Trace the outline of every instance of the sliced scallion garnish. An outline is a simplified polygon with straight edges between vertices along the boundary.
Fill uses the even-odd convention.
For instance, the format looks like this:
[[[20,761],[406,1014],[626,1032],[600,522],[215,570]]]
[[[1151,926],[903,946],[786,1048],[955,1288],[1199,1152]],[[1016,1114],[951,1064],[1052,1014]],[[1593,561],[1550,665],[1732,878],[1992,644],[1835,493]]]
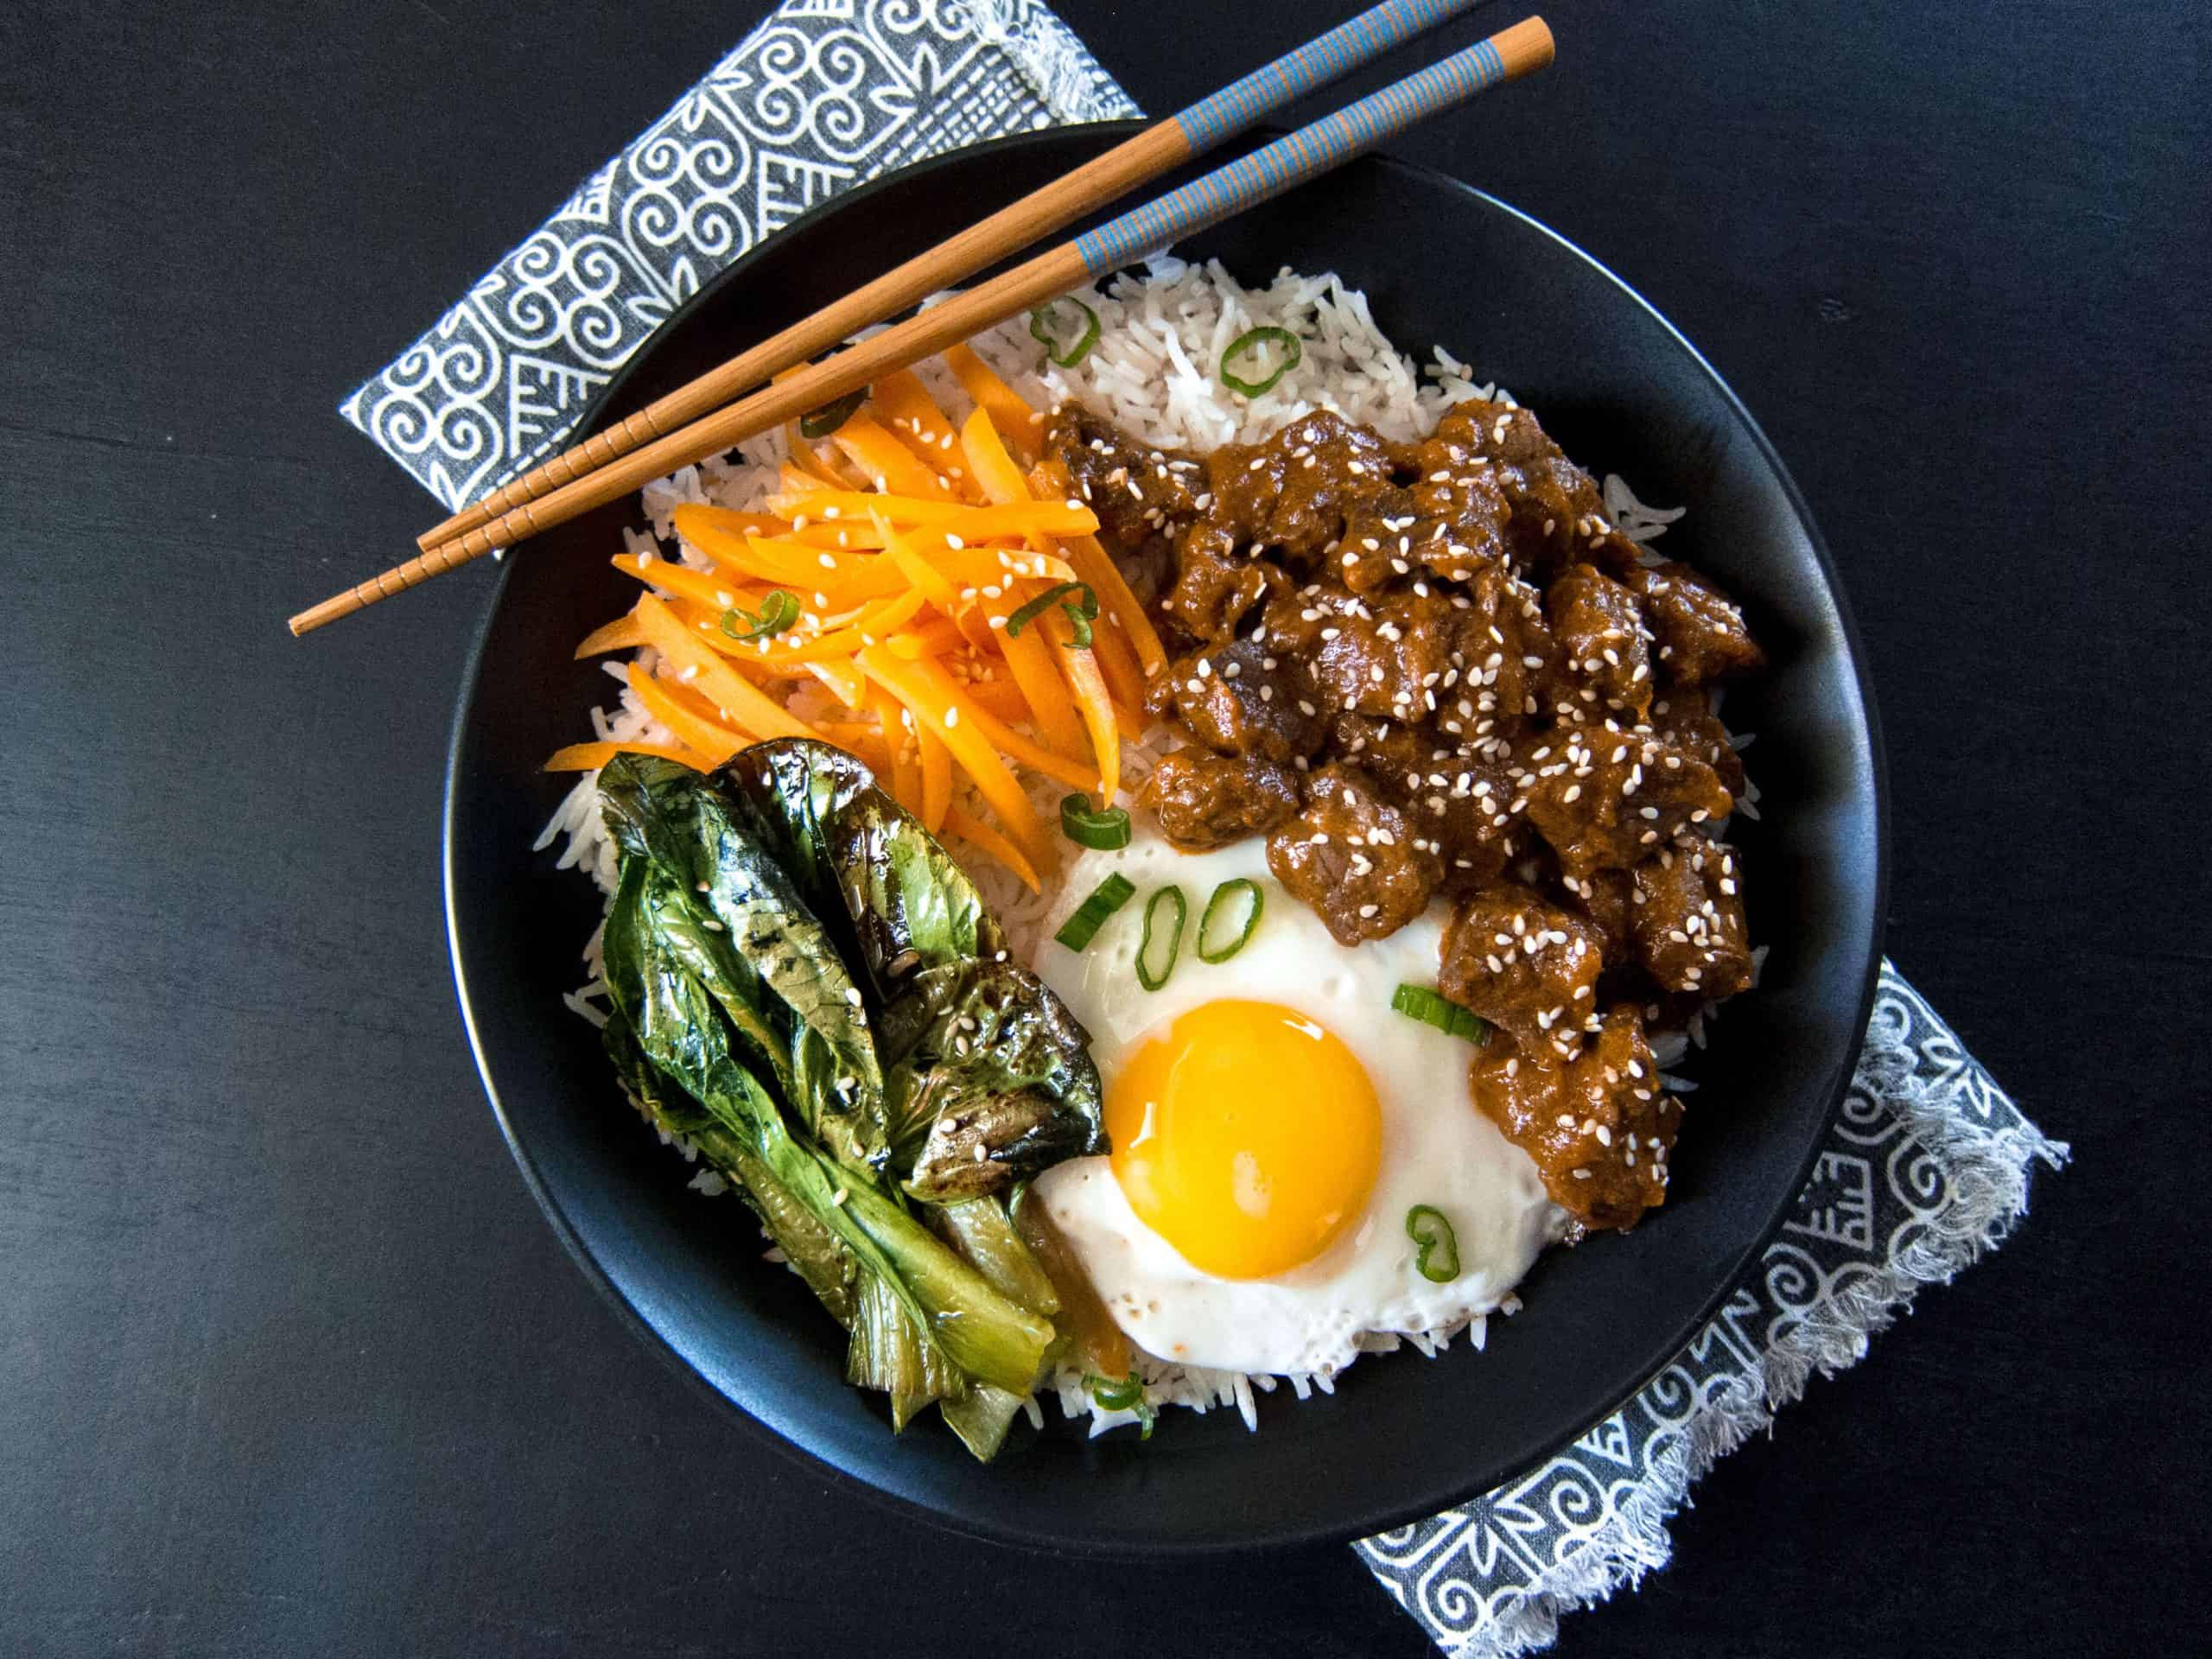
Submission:
[[[1265,326],[1250,329],[1231,342],[1222,354],[1218,370],[1220,380],[1231,390],[1249,397],[1258,397],[1274,387],[1287,372],[1300,363],[1303,348],[1297,334],[1279,327]],[[1260,381],[1249,381],[1232,372],[1230,364],[1241,354],[1250,354],[1256,368],[1260,349],[1269,343],[1280,347],[1283,354],[1281,362]]]
[[[1060,582],[1021,606],[1008,615],[1006,631],[1009,636],[1018,636],[1021,630],[1058,604],[1064,609],[1071,625],[1072,645],[1087,650],[1092,644],[1090,624],[1099,615],[1099,603],[1092,588],[1080,582]]]
[[[1402,983],[1391,996],[1392,1009],[1451,1034],[1481,1046],[1488,1039],[1490,1025],[1478,1016],[1427,988]]]
[[[1187,901],[1180,887],[1171,884],[1156,890],[1147,901],[1135,968],[1141,985],[1148,992],[1160,990],[1167,982],[1178,959],[1181,938],[1187,918]],[[1156,912],[1164,900],[1171,903],[1174,913],[1172,930],[1168,933],[1165,958],[1155,975],[1151,967]]]
[[[1134,1411],[1138,1417],[1141,1440],[1149,1440],[1156,1421],[1156,1410],[1149,1402],[1142,1380],[1133,1372],[1120,1380],[1109,1379],[1089,1374],[1084,1379],[1095,1404],[1102,1409],[1116,1411]]]
[[[1129,845],[1133,832],[1129,813],[1119,807],[1093,810],[1086,795],[1072,792],[1063,798],[1060,813],[1063,834],[1079,845],[1096,850],[1113,850]]]
[[[1256,882],[1248,878],[1239,878],[1220,883],[1211,895],[1201,917],[1196,940],[1196,954],[1202,962],[1211,964],[1225,962],[1237,954],[1251,938],[1262,918],[1265,895]],[[1217,912],[1233,903],[1238,894],[1249,895],[1249,902],[1240,931],[1224,943],[1212,947],[1208,943]]]
[[[722,631],[732,639],[744,640],[769,638],[789,629],[800,617],[800,607],[794,594],[778,588],[766,595],[757,614],[735,607],[724,611],[720,624]]]
[[[1073,951],[1084,951],[1106,921],[1135,893],[1133,884],[1119,873],[1109,874],[1069,917],[1054,936],[1056,941]]]
[[[1447,1218],[1435,1207],[1419,1204],[1409,1210],[1405,1221],[1406,1233],[1417,1245],[1416,1268],[1425,1279],[1435,1283],[1446,1283],[1458,1276],[1459,1266],[1455,1232]]]
[[[817,440],[831,436],[855,414],[869,395],[869,387],[862,386],[803,416],[799,423],[800,435],[805,438]]]
[[[1033,308],[1029,315],[1029,331],[1033,338],[1045,346],[1049,359],[1059,367],[1071,368],[1079,365],[1094,347],[1101,336],[1102,326],[1097,314],[1082,301],[1070,296]],[[1084,321],[1083,330],[1064,355],[1059,347],[1059,338],[1054,331],[1052,312],[1062,303],[1071,304],[1082,313]]]

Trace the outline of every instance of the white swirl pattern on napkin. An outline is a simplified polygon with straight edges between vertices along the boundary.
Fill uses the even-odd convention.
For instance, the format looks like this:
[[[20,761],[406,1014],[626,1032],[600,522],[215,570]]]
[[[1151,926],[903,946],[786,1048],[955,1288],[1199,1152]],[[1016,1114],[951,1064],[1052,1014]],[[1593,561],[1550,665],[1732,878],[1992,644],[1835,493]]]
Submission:
[[[1842,1109],[1790,1217],[1751,1275],[1678,1357],[1627,1404],[1535,1472],[1432,1519],[1362,1541],[1355,1547],[1378,1579],[1449,1654],[1498,1659],[1550,1645],[1561,1612],[1599,1599],[1666,1563],[1671,1550],[1666,1524],[1695,1478],[1798,1395],[1813,1373],[1830,1374],[1853,1364],[1923,1286],[1945,1282],[1999,1241],[2026,1210],[2029,1170],[2037,1159],[2056,1168],[2068,1154],[2024,1116],[1921,996],[1885,961],[1864,1051]]]
[[[1137,115],[1138,110],[1052,11],[1034,0],[790,0],[478,284],[421,340],[346,401],[340,412],[452,508],[525,469],[563,445],[594,391],[704,279],[808,208],[852,184],[918,158],[1036,125]],[[1560,1613],[1632,1585],[1669,1557],[1666,1522],[1699,1474],[1796,1397],[1810,1375],[1848,1367],[1924,1285],[1943,1282],[1997,1243],[2025,1210],[2029,1166],[2067,1156],[2024,1117],[1917,994],[1885,962],[1864,1057],[1813,1177],[1752,1279],[1637,1397],[1541,1469],[1470,1504],[1355,1546],[1381,1582],[1448,1653],[1496,1659],[1550,1644]]]
[[[541,228],[485,276],[415,345],[346,401],[339,410],[452,510],[564,448],[591,398],[661,321],[715,273],[803,213],[852,185],[926,156],[1033,127],[1135,116],[1140,111],[1053,13],[1036,0],[788,0],[625,150],[591,175]]]

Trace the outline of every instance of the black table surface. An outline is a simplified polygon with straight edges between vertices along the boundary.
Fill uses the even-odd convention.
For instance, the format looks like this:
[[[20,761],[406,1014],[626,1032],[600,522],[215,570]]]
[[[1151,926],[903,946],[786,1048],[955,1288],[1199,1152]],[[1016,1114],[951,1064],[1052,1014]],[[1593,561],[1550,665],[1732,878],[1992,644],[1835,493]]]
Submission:
[[[1143,1570],[1036,1560],[940,1534],[779,1454],[647,1355],[567,1261],[513,1170],[477,1086],[448,982],[435,860],[442,754],[460,666],[491,582],[481,569],[298,644],[282,617],[404,550],[431,504],[333,409],[744,32],[764,2],[16,3],[0,14],[0,628],[10,703],[0,936],[0,1651],[35,1653],[1421,1653],[1425,1641],[1343,1548]],[[2121,1648],[2197,1622],[2207,1545],[2202,1243],[2187,1219],[2206,1104],[2205,587],[2212,130],[2202,10],[2175,3],[1558,3],[1559,64],[1399,145],[1532,212],[1625,274],[1703,348],[1767,426],[1824,524],[1870,648],[1895,794],[1892,955],[2076,1161],[2039,1184],[2028,1227],[1705,1478],[1665,1573],[1565,1630],[1577,1654]],[[1147,108],[1173,108],[1351,9],[1348,0],[1200,7],[1066,0],[1059,8]]]

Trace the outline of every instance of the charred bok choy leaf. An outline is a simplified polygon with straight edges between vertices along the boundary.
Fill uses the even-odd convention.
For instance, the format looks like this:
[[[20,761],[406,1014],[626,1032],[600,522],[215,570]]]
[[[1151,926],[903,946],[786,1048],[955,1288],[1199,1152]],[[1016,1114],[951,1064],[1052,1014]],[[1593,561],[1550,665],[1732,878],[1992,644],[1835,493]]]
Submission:
[[[992,1456],[1058,1343],[1055,1287],[1009,1219],[1001,1189],[1070,1155],[1103,1149],[1097,1079],[1081,1028],[1040,981],[998,957],[1005,942],[965,875],[852,758],[821,744],[781,741],[752,747],[710,778],[650,756],[619,755],[601,774],[603,814],[621,853],[620,883],[602,939],[612,1007],[605,1042],[625,1089],[652,1122],[693,1144],[738,1189],[817,1298],[849,1332],[848,1380],[888,1394],[895,1427],[932,1402],[976,1457]]]

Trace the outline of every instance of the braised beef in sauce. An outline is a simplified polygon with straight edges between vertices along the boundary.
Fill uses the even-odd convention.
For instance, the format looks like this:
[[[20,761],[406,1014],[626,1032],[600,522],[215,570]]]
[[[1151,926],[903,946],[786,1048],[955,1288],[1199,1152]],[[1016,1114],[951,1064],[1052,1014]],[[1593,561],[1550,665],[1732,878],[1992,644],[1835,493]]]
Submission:
[[[1183,739],[1138,793],[1171,842],[1194,851],[1262,835],[1271,873],[1348,947],[1396,931],[1441,894],[1453,904],[1440,949],[1439,990],[1491,1025],[1470,1070],[1475,1100],[1535,1162],[1552,1196],[1582,1229],[1627,1228],[1662,1199],[1681,1103],[1662,1088],[1645,1027],[1747,988],[1752,974],[1738,857],[1715,836],[1745,785],[1741,765],[1711,706],[1711,685],[1764,661],[1733,601],[1710,579],[1680,562],[1652,563],[1606,517],[1599,488],[1522,408],[1477,398],[1452,408],[1426,441],[1397,443],[1326,411],[1302,416],[1259,444],[1225,446],[1200,459],[1146,446],[1071,404],[1054,415],[1046,443],[1133,583],[1155,607],[1172,658],[1149,702]]]

